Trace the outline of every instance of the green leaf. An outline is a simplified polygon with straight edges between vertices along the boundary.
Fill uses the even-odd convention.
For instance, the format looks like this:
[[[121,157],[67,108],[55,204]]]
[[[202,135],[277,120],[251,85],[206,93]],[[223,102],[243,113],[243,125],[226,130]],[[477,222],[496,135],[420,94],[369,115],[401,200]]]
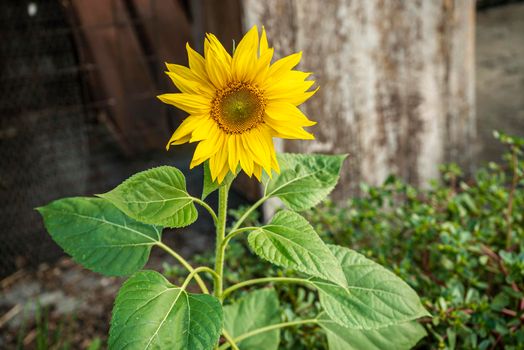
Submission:
[[[204,168],[203,189],[201,199],[204,200],[207,196],[215,191],[219,188],[219,185],[217,181],[212,181],[211,173],[209,165],[209,161],[205,161],[207,162],[204,162]]]
[[[322,155],[290,154],[284,153],[277,156],[281,170],[280,174],[273,174],[273,179],[265,179],[266,185],[265,196],[276,196],[282,200],[286,206],[293,210],[299,211],[308,209],[314,206],[329,195],[337,183],[339,178],[339,173],[343,162],[347,155]]]
[[[281,319],[279,309],[279,302],[277,294],[274,289],[260,289],[247,294],[233,304],[224,307],[224,327],[233,338],[266,326],[279,323]],[[240,350],[257,350],[261,349],[270,350],[277,350],[280,340],[280,330],[272,330],[248,338],[238,343]]]
[[[221,304],[214,296],[203,294],[192,294],[171,284],[160,274],[154,271],[141,271],[129,278],[120,290],[116,299],[111,322],[109,341],[109,349],[177,349],[200,350],[211,349],[217,344],[222,327],[223,316]]]
[[[166,166],[162,166],[135,174],[108,193],[97,195],[108,200],[125,213],[136,220],[149,224],[160,225],[164,227],[184,227],[194,222],[197,218],[197,211],[192,198],[187,192],[185,178],[182,172],[174,167]]]
[[[341,326],[327,317],[327,315],[323,314],[319,318],[319,324],[326,332],[330,350],[381,350],[385,349],[392,350],[405,350],[410,349],[416,345],[418,341],[427,335],[426,331],[421,325],[414,321],[406,322],[381,328],[370,330],[366,330],[352,329]]]
[[[338,246],[330,245],[329,247],[340,263],[349,286],[345,287],[328,282],[319,280],[313,280],[319,291],[321,305],[332,320],[346,327],[358,329],[375,329],[406,322],[429,315],[422,305],[415,291],[397,276],[380,265],[370,260],[350,249]]]
[[[203,189],[201,199],[204,200],[210,194],[217,190],[220,186],[217,181],[212,181],[211,173],[209,166],[209,160],[204,163],[204,172]],[[229,183],[233,181],[236,175],[229,171],[222,183]],[[238,174],[238,169],[237,172]]]
[[[256,254],[272,263],[283,267],[290,268],[303,272],[307,274],[332,281],[342,286],[348,286],[342,269],[336,258],[327,246],[323,242],[306,219],[292,211],[285,210],[277,213],[268,224],[257,229],[251,232],[248,237],[248,241],[250,246]]]
[[[44,219],[45,226],[55,242],[59,245],[80,264],[89,269],[107,275],[129,275],[142,268],[148,260],[151,247],[161,240],[161,228],[141,223],[128,217],[109,202],[103,199],[95,198],[77,197],[57,200],[43,207],[37,208]]]

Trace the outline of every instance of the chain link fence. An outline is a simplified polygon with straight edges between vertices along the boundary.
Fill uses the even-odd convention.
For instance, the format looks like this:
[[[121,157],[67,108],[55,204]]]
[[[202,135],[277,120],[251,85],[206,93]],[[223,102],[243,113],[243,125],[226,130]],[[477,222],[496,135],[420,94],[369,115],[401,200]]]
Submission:
[[[174,165],[186,172],[189,192],[198,193],[201,187],[201,168],[188,173],[188,166],[194,146],[180,146],[165,152],[164,146],[170,135],[186,115],[159,102],[155,95],[175,90],[165,73],[164,62],[187,64],[185,45],[194,37],[198,39],[193,46],[199,51],[204,32],[211,31],[226,43],[241,36],[240,1],[182,0],[3,0],[0,9],[0,240],[0,277],[8,275],[20,268],[54,260],[63,254],[45,231],[40,216],[34,209],[58,198],[106,192],[136,172],[159,165]],[[205,249],[213,238],[211,220],[205,214],[197,226],[193,225],[189,235],[165,235],[167,239],[176,239],[178,246],[190,251]],[[244,179],[238,196],[233,195],[232,202],[242,201],[247,195],[251,201],[258,193],[258,186]]]
[[[163,60],[183,60],[183,54],[160,57],[157,53],[163,51],[147,40],[162,36],[156,31],[155,17],[167,1],[98,1],[100,13],[106,14],[109,20],[89,20],[89,13],[96,13],[95,2],[44,0],[37,1],[3,0],[0,9],[0,151],[0,276],[8,275],[18,268],[57,258],[62,253],[44,231],[40,217],[34,208],[60,197],[91,194],[107,191],[134,172],[157,165],[178,162],[186,165],[191,149],[178,148],[169,154],[161,151],[177,117],[156,101],[155,97],[159,92],[168,90],[168,81],[163,75]],[[130,39],[135,39],[137,56],[132,60],[128,56]],[[120,87],[134,78],[138,84],[131,89]],[[121,76],[130,76],[125,82]],[[141,84],[146,78],[149,84]]]

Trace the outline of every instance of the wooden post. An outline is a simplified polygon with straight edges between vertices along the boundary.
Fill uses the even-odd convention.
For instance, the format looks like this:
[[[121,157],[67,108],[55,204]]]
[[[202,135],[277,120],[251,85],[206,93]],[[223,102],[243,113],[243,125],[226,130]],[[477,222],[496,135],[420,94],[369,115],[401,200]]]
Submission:
[[[474,103],[474,49],[475,5],[473,0],[454,0],[431,1],[409,0],[402,1],[298,0],[244,0],[243,4],[245,28],[254,24],[265,25],[270,42],[279,56],[302,50],[304,54],[300,69],[313,72],[321,90],[304,107],[306,114],[319,124],[312,129],[318,139],[313,142],[284,142],[283,148],[288,151],[331,153],[350,153],[350,158],[334,198],[342,198],[356,191],[361,180],[375,185],[380,183],[392,172],[414,184],[423,185],[430,179],[439,178],[438,167],[440,163],[454,161],[469,168],[472,164],[476,129]]]

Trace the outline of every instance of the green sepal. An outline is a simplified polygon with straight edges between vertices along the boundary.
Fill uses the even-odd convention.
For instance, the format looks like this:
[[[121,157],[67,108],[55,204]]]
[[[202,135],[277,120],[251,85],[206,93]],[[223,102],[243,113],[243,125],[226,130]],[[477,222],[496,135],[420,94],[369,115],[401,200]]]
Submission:
[[[235,178],[238,173],[240,168],[237,169],[236,174],[233,174],[230,170],[220,185],[217,180],[213,181],[212,178],[210,169],[209,165],[209,161],[205,161],[203,165],[204,174],[203,185],[203,189],[201,199],[204,200],[208,196],[215,191],[222,185],[231,183]]]

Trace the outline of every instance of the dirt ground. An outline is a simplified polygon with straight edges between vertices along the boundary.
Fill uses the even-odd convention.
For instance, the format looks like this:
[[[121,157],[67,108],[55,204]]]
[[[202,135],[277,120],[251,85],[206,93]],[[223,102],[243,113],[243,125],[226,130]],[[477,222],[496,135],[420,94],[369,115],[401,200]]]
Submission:
[[[113,300],[123,280],[122,278],[104,277],[84,269],[68,258],[63,258],[54,265],[41,264],[36,271],[22,269],[0,281],[0,289],[2,296],[0,300],[0,349],[88,349],[95,349],[103,347],[96,344],[104,344],[107,336]]]
[[[53,263],[42,263],[36,268],[23,268],[0,280],[0,349],[36,349],[40,350],[51,349],[85,349],[94,350],[106,348],[106,344],[114,299],[125,277],[108,277],[86,270],[69,258],[64,257]],[[207,233],[187,232],[183,235],[165,233],[167,244],[178,249],[183,256],[190,257],[194,254],[200,252],[207,246],[209,238]],[[150,259],[145,268],[162,272],[166,266],[180,279],[186,272],[177,264],[171,265],[175,261],[164,252],[153,248]]]

